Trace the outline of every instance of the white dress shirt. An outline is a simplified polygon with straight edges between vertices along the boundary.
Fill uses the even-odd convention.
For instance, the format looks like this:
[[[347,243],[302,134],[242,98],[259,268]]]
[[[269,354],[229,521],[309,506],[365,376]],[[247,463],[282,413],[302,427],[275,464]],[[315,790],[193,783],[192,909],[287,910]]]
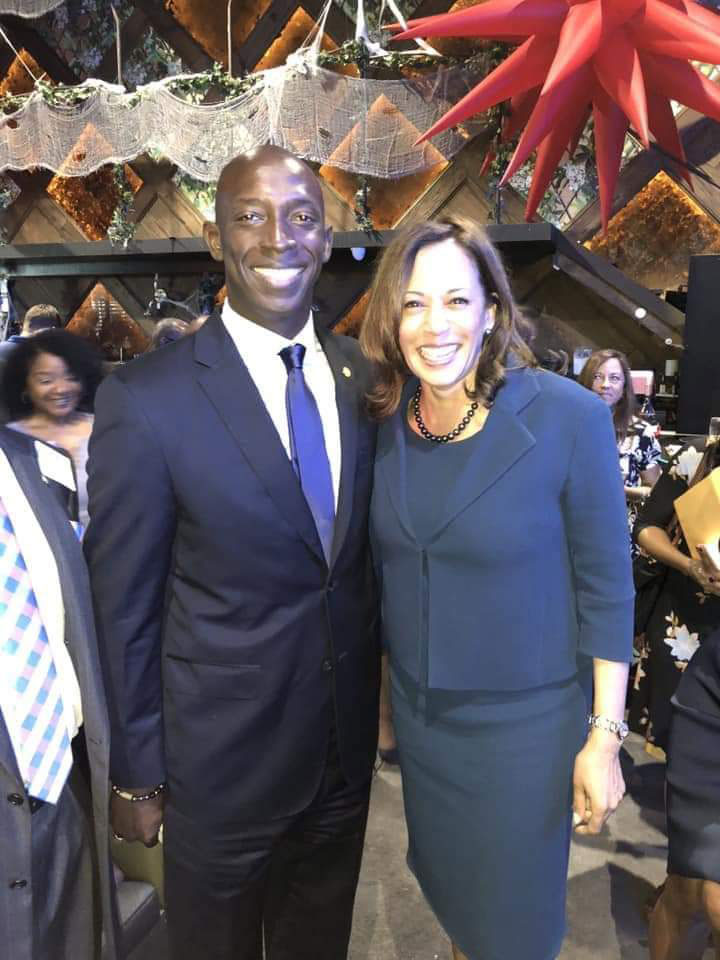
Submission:
[[[290,340],[247,319],[234,311],[226,298],[222,310],[222,319],[254,383],[269,414],[289,459],[291,455],[290,439],[286,408],[286,389],[288,374],[283,360],[279,355],[281,350],[295,342],[306,347],[303,368],[306,384],[313,394],[319,410],[331,472],[336,510],[338,501],[341,465],[341,442],[334,376],[314,329],[312,315],[294,339]]]
[[[53,552],[4,452],[0,449],[0,488],[3,503],[14,529],[16,538],[28,572],[59,680],[63,707],[63,718],[67,726],[70,739],[74,737],[82,723],[81,693],[73,664],[65,643],[65,611],[58,569]],[[3,661],[11,655],[3,651],[8,629],[0,612],[0,706],[14,751],[19,752],[20,736],[20,724],[24,718],[17,715],[17,692],[7,681],[14,671],[5,667]]]

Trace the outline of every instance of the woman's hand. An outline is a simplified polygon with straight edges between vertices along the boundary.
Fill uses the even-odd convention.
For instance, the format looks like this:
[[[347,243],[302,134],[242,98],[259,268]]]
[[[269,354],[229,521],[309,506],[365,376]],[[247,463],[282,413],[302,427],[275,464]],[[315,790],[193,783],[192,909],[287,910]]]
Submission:
[[[704,545],[697,545],[697,550],[699,555],[699,559],[691,559],[688,566],[688,575],[698,583],[705,593],[720,596],[720,570],[715,564]]]
[[[599,834],[604,824],[616,809],[625,793],[625,784],[619,761],[620,743],[615,734],[593,728],[584,747],[576,757],[573,780],[574,797],[573,810],[573,823],[578,834]]]
[[[652,487],[647,485],[643,485],[635,487],[625,486],[626,501],[641,503],[649,496],[652,491]]]

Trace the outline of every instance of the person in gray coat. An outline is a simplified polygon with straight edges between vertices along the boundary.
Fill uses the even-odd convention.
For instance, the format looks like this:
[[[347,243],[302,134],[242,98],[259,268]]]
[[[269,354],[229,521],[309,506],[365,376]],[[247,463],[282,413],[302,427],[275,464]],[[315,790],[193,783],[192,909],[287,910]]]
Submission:
[[[0,426],[0,677],[0,876],[0,953],[14,960],[100,960],[114,960],[118,956],[114,889],[109,851],[109,743],[108,724],[97,653],[88,580],[82,552],[66,508],[73,483],[72,463],[64,452]]]

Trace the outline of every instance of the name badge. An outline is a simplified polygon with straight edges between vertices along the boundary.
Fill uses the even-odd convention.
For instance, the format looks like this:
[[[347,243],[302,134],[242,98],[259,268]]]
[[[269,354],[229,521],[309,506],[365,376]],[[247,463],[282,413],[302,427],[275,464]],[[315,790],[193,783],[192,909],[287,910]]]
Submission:
[[[75,479],[71,460],[67,455],[40,441],[35,440],[35,445],[39,469],[44,478],[57,482],[72,491],[76,490]]]

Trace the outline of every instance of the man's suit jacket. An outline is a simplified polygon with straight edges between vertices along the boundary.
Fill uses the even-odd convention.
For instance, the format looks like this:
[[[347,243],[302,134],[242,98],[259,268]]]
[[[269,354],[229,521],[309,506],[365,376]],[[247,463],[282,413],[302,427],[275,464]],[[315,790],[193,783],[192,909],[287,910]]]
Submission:
[[[368,371],[356,341],[317,331],[336,380],[342,449],[340,492],[331,562],[328,569],[310,510],[267,410],[221,319],[215,315],[195,334],[126,366],[104,382],[97,395],[89,468],[90,523],[86,541],[113,732],[112,780],[125,787],[145,787],[168,781],[170,803],[207,823],[278,818],[298,812],[312,801],[323,773],[333,715],[345,777],[354,785],[369,779],[375,754],[378,671],[375,598],[368,558],[367,523],[376,432],[361,412]]]
[[[0,342],[0,424],[7,423],[10,419],[10,414],[5,404],[4,391],[2,384],[8,359],[19,341],[20,343],[24,338],[15,334],[7,340]]]
[[[67,516],[39,471],[33,441],[26,436],[0,426],[0,447],[6,455],[53,552],[59,572],[66,619],[66,640],[81,690],[84,736],[90,768],[93,823],[97,851],[105,944],[104,960],[111,960],[116,954],[114,887],[110,860],[108,811],[109,797],[109,729],[97,652],[88,576],[81,549]],[[7,798],[25,793],[7,730],[0,714],[0,882],[0,930],[3,942],[14,960],[33,960],[32,947],[33,914],[31,898],[8,885],[15,878],[32,878],[31,812],[28,802],[18,805]],[[88,924],[93,923],[93,902],[72,904],[71,909],[88,913]]]
[[[450,690],[519,691],[573,678],[586,656],[626,662],[632,657],[633,591],[626,507],[610,410],[594,393],[545,370],[509,370],[481,433],[471,439],[472,455],[441,492],[428,490],[426,495],[443,498],[434,528],[421,541],[416,535],[407,503],[406,405],[418,382],[413,378],[407,383],[400,408],[379,430],[371,524],[375,559],[383,585],[383,635],[393,661],[423,687]]]

